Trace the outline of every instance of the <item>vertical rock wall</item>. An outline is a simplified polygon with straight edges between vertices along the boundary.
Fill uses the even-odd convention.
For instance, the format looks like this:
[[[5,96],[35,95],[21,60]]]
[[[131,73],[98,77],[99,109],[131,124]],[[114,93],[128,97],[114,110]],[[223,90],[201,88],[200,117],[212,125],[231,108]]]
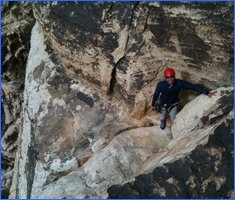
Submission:
[[[2,96],[1,113],[2,118],[1,125],[2,129],[1,133],[2,139],[1,141],[2,149],[1,155],[2,159],[2,197],[6,199],[11,184],[16,150],[17,150],[18,136],[21,126],[21,112],[23,100],[23,96],[25,73],[26,63],[30,46],[30,40],[31,30],[35,22],[33,15],[32,7],[31,3],[2,2],[2,45],[1,58],[2,64]]]
[[[125,2],[93,3],[75,2],[77,3],[46,3],[34,4],[34,10],[35,16],[42,27],[48,41],[65,67],[70,77],[82,76],[87,80],[94,83],[106,94],[119,95],[121,100],[126,104],[129,111],[133,116],[142,117],[144,112],[138,113],[141,107],[149,102],[154,86],[162,77],[162,71],[169,66],[175,68],[178,77],[195,83],[202,84],[211,89],[221,86],[228,86],[232,84],[233,73],[233,4],[228,2],[204,3],[173,3],[169,2],[141,3],[135,2],[129,3]]]
[[[154,113],[150,116],[145,116],[151,101],[151,96],[157,82],[162,79],[162,72],[168,65],[176,69],[177,77],[196,83],[203,84],[211,90],[221,86],[229,86],[233,84],[233,3],[188,3],[156,2],[152,3],[126,2],[40,2],[20,4],[27,15],[31,16],[31,5],[37,22],[31,35],[31,48],[28,58],[26,73],[24,97],[22,97],[22,82],[18,82],[19,70],[12,74],[13,65],[17,62],[24,66],[28,43],[27,36],[35,20],[29,17],[27,23],[19,17],[26,33],[24,37],[17,33],[19,41],[24,46],[18,48],[17,39],[11,35],[11,23],[5,27],[4,38],[4,78],[11,80],[14,75],[17,79],[12,90],[11,83],[3,82],[3,91],[9,95],[3,98],[5,136],[17,134],[21,123],[19,116],[22,103],[9,103],[15,105],[14,109],[7,109],[8,103],[5,99],[13,99],[11,92],[20,90],[20,102],[24,99],[19,147],[16,157],[14,176],[10,198],[106,198],[108,187],[128,181],[141,173],[152,170],[157,166],[167,162],[171,162],[187,154],[208,138],[219,124],[231,117],[231,106],[227,107],[217,99],[224,99],[230,105],[225,93],[221,93],[211,101],[206,96],[199,107],[191,103],[187,108],[195,107],[195,112],[184,112],[177,118],[178,122],[173,131],[173,137],[181,141],[179,146],[163,134],[157,125],[158,115]],[[21,13],[20,9],[9,3],[11,16]],[[2,145],[6,156],[7,148],[17,146],[7,144],[6,136]],[[192,119],[190,127],[184,124],[188,119]],[[150,122],[156,122],[154,127],[146,127]],[[190,140],[186,135],[190,133],[195,140]],[[15,155],[11,154],[11,166]],[[203,107],[205,112],[197,112]],[[197,125],[191,131],[191,125]],[[7,9],[3,8],[4,13],[8,13]],[[9,123],[9,116],[13,116]],[[8,115],[9,110],[14,112]]]

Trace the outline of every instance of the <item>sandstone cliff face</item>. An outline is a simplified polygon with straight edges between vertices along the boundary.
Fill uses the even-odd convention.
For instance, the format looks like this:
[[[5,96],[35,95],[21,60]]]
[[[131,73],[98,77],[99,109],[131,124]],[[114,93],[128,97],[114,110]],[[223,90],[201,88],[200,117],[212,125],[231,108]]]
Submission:
[[[233,4],[229,3],[95,3],[65,3],[48,2],[46,3],[32,3],[36,23],[32,31],[30,51],[28,57],[25,77],[24,102],[22,113],[22,125],[15,162],[14,175],[10,198],[108,198],[108,190],[111,186],[131,181],[140,174],[150,173],[166,163],[173,163],[187,156],[200,144],[207,144],[208,139],[221,124],[229,122],[233,119],[233,87],[227,87],[233,85]],[[162,72],[168,65],[176,69],[177,77],[205,85],[210,89],[217,89],[217,95],[211,98],[201,95],[185,106],[177,116],[176,124],[170,130],[169,126],[164,132],[159,129],[159,115],[150,110],[151,96],[156,84],[162,77]],[[231,197],[233,191],[227,175],[223,175],[219,186],[212,185],[216,192],[221,194],[220,188],[225,188],[222,196]],[[224,163],[233,158],[233,152],[229,151],[230,155],[224,159],[217,159],[219,172],[222,168]],[[208,184],[214,182],[206,177],[199,184],[205,181],[205,192]],[[190,193],[189,197],[199,197],[198,193]],[[193,185],[192,178],[188,178],[187,183]],[[224,132],[230,139],[230,131]],[[223,150],[219,150],[218,154],[222,154]]]
[[[233,98],[233,92],[220,91],[226,94],[213,107],[209,108],[210,112],[204,110],[204,115],[202,118],[193,114],[197,104],[206,103],[205,99],[201,96],[185,106],[183,110],[177,115],[177,120],[172,129],[174,135],[173,140],[169,142],[167,146],[168,150],[163,153],[156,153],[148,164],[147,169],[144,174],[137,176],[134,181],[126,183],[123,185],[114,185],[108,189],[109,194],[109,198],[185,198],[233,198],[234,194],[233,187],[234,177],[230,175],[234,173],[234,132],[233,115],[227,118],[224,114],[229,112],[233,106],[232,100]],[[194,147],[200,140],[200,144],[190,153],[186,156],[182,158],[182,154]],[[211,134],[207,141],[201,140],[209,131]],[[218,118],[223,119],[221,124],[217,124]],[[195,121],[188,116],[194,116]],[[189,131],[190,125],[193,129]],[[199,117],[200,120],[195,120]],[[186,128],[183,124],[187,126]]]
[[[42,27],[50,45],[56,53],[57,57],[65,67],[70,77],[81,75],[87,80],[94,83],[105,93],[121,94],[120,100],[124,101],[129,112],[133,112],[133,116],[141,117],[143,113],[139,112],[141,107],[151,98],[152,89],[158,80],[162,78],[162,71],[167,65],[176,69],[177,76],[196,83],[203,84],[210,89],[214,89],[220,86],[230,86],[233,82],[233,32],[233,9],[232,4],[220,3],[186,3],[182,4],[162,3],[84,3],[78,2],[76,3],[56,3],[34,4],[35,17]]]

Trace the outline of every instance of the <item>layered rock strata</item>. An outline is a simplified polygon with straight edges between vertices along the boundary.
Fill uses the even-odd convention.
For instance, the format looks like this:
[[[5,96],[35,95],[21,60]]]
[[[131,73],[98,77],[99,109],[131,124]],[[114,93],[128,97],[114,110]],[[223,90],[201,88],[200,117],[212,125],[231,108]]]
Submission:
[[[28,55],[24,46],[15,52],[14,44],[8,53],[4,54],[5,61],[4,76],[10,78],[7,74],[9,63],[16,58],[23,63],[28,56],[25,78],[25,89],[20,101],[24,100],[22,115],[20,120],[21,103],[15,103],[14,120],[7,124],[7,112],[13,109],[7,109],[7,101],[3,101],[5,121],[5,136],[2,140],[6,157],[9,148],[18,146],[8,138],[12,135],[16,138],[20,129],[19,144],[16,159],[11,152],[11,169],[14,164],[14,176],[9,198],[100,198],[115,197],[116,193],[107,188],[127,182],[129,186],[137,185],[140,178],[150,176],[150,184],[153,191],[150,195],[162,197],[172,197],[172,193],[177,192],[178,197],[206,197],[206,193],[227,197],[232,197],[231,180],[227,173],[233,173],[230,161],[233,157],[233,152],[224,147],[217,146],[217,141],[207,139],[217,137],[218,130],[225,129],[224,140],[231,138],[233,111],[233,87],[227,87],[233,85],[233,3],[229,2],[216,3],[112,2],[37,2],[21,4],[27,14],[33,14],[25,8],[32,6],[36,22],[31,35],[31,49]],[[201,95],[185,106],[178,115],[174,126],[163,131],[159,127],[159,115],[150,110],[151,96],[157,82],[161,80],[163,70],[169,66],[175,69],[177,77],[217,90],[217,95],[211,98]],[[192,152],[201,148],[200,155],[208,155],[217,166],[208,174],[204,167],[208,165],[208,160],[199,163]],[[182,180],[170,172],[178,162],[179,168],[187,164],[186,170],[192,171],[192,175]],[[167,177],[159,175],[160,182],[151,182],[156,171],[167,170]],[[193,93],[182,92],[182,99],[187,98],[184,104],[197,95]],[[10,93],[11,84],[3,83],[3,89],[10,95],[3,98],[13,99]],[[143,197],[147,192],[134,189],[134,197]],[[17,80],[13,91],[23,90],[23,83]],[[10,180],[13,171],[6,169],[5,180]],[[198,179],[194,178],[198,173],[193,169],[197,167],[204,173]],[[194,192],[191,188],[198,188],[201,183],[203,187],[203,193]],[[19,38],[24,45],[29,45],[27,40]],[[22,13],[9,3],[14,8],[12,13]],[[11,36],[7,35],[5,41],[10,41]],[[27,30],[31,30],[30,26],[26,24]],[[183,188],[176,187],[179,182]],[[29,19],[31,26],[34,20]],[[225,170],[225,164],[230,163]],[[168,186],[169,192],[164,192]],[[230,147],[234,144],[228,143]]]
[[[138,121],[130,117],[118,99],[107,100],[101,93],[84,83],[82,79],[72,79],[65,74],[62,66],[58,63],[52,61],[53,54],[48,54],[41,28],[37,22],[33,30],[31,41],[31,48],[27,67],[24,98],[25,99],[23,113],[24,118],[23,125],[15,169],[14,178],[10,197],[21,198],[108,198],[107,189],[113,185],[120,184],[133,179],[140,174],[152,171],[157,166],[174,161],[186,156],[200,144],[205,143],[216,128],[224,121],[233,117],[233,106],[232,102],[233,88],[219,88],[216,95],[210,98],[205,95],[201,95],[184,108],[178,115],[172,130],[173,141],[166,134],[171,131],[168,127],[163,133],[158,125],[148,127],[149,122],[154,122],[156,114],[150,115]]]
[[[145,114],[143,109],[151,96],[153,87],[162,77],[162,70],[168,66],[175,68],[178,77],[195,83],[204,85],[208,88],[214,89],[220,86],[231,86],[233,81],[233,58],[233,3],[171,3],[157,2],[153,3],[125,2],[88,3],[80,2],[70,3],[46,3],[34,4],[34,12],[37,20],[43,28],[43,31],[61,63],[66,68],[67,74],[71,77],[82,76],[97,86],[105,93],[118,95],[133,117],[140,118]]]

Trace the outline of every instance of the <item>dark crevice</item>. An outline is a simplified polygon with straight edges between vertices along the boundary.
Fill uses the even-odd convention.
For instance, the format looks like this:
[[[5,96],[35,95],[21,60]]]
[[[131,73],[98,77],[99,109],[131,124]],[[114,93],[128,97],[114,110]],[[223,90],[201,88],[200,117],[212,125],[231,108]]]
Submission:
[[[34,180],[35,171],[36,163],[36,158],[37,154],[36,151],[35,138],[34,131],[32,125],[30,130],[31,134],[31,140],[30,145],[27,152],[28,162],[26,164],[25,168],[25,172],[27,179],[27,198],[30,199],[31,197],[32,188]]]
[[[116,80],[116,68],[119,64],[125,57],[125,54],[124,55],[124,56],[120,58],[113,68],[111,75],[110,86],[109,85],[108,95],[112,95],[114,91],[114,89],[116,85],[117,81]],[[129,32],[132,23],[133,22],[134,14],[135,11],[139,4],[139,2],[135,3],[133,8],[130,22],[128,28],[129,26],[128,30]],[[129,33],[128,34],[125,47],[125,51],[126,53],[126,51],[128,47],[129,37]],[[111,10],[113,5],[111,5],[111,8],[110,6],[109,11]]]
[[[113,10],[114,3],[112,3],[109,8],[107,12],[107,13],[111,12],[112,8]]]
[[[108,91],[108,95],[109,95],[113,94],[115,85],[116,85],[116,65],[115,65],[112,71],[111,76],[110,86]]]
[[[121,57],[115,65],[114,65],[111,75],[111,79],[109,89],[108,91],[108,95],[112,95],[114,91],[114,89],[117,83],[116,78],[116,69],[119,64],[124,58],[123,56],[122,59]]]

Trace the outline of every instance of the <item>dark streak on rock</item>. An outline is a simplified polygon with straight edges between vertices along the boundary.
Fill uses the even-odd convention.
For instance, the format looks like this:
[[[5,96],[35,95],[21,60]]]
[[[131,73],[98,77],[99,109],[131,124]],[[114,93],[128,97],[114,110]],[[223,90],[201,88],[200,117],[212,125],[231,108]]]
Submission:
[[[30,136],[31,134],[31,139],[30,146],[28,148],[27,154],[28,162],[26,164],[25,168],[25,172],[27,180],[27,199],[30,199],[31,197],[31,193],[34,179],[36,163],[36,159],[37,155],[36,151],[35,138],[33,127],[31,125]]]
[[[79,99],[90,106],[91,107],[93,107],[94,103],[93,99],[91,97],[84,93],[79,91],[77,94],[78,99]]]
[[[133,81],[131,85],[131,89],[134,91],[138,91],[141,90],[145,82],[144,81],[144,76],[143,71],[140,71],[136,72],[137,73],[130,75],[132,76],[134,81]]]
[[[48,84],[49,84],[55,87],[56,90],[58,90],[61,85],[63,87],[64,85],[68,85],[67,86],[68,93],[70,91],[70,87],[71,81],[72,79],[67,77],[64,75],[57,75],[53,76],[49,81],[48,79]]]

